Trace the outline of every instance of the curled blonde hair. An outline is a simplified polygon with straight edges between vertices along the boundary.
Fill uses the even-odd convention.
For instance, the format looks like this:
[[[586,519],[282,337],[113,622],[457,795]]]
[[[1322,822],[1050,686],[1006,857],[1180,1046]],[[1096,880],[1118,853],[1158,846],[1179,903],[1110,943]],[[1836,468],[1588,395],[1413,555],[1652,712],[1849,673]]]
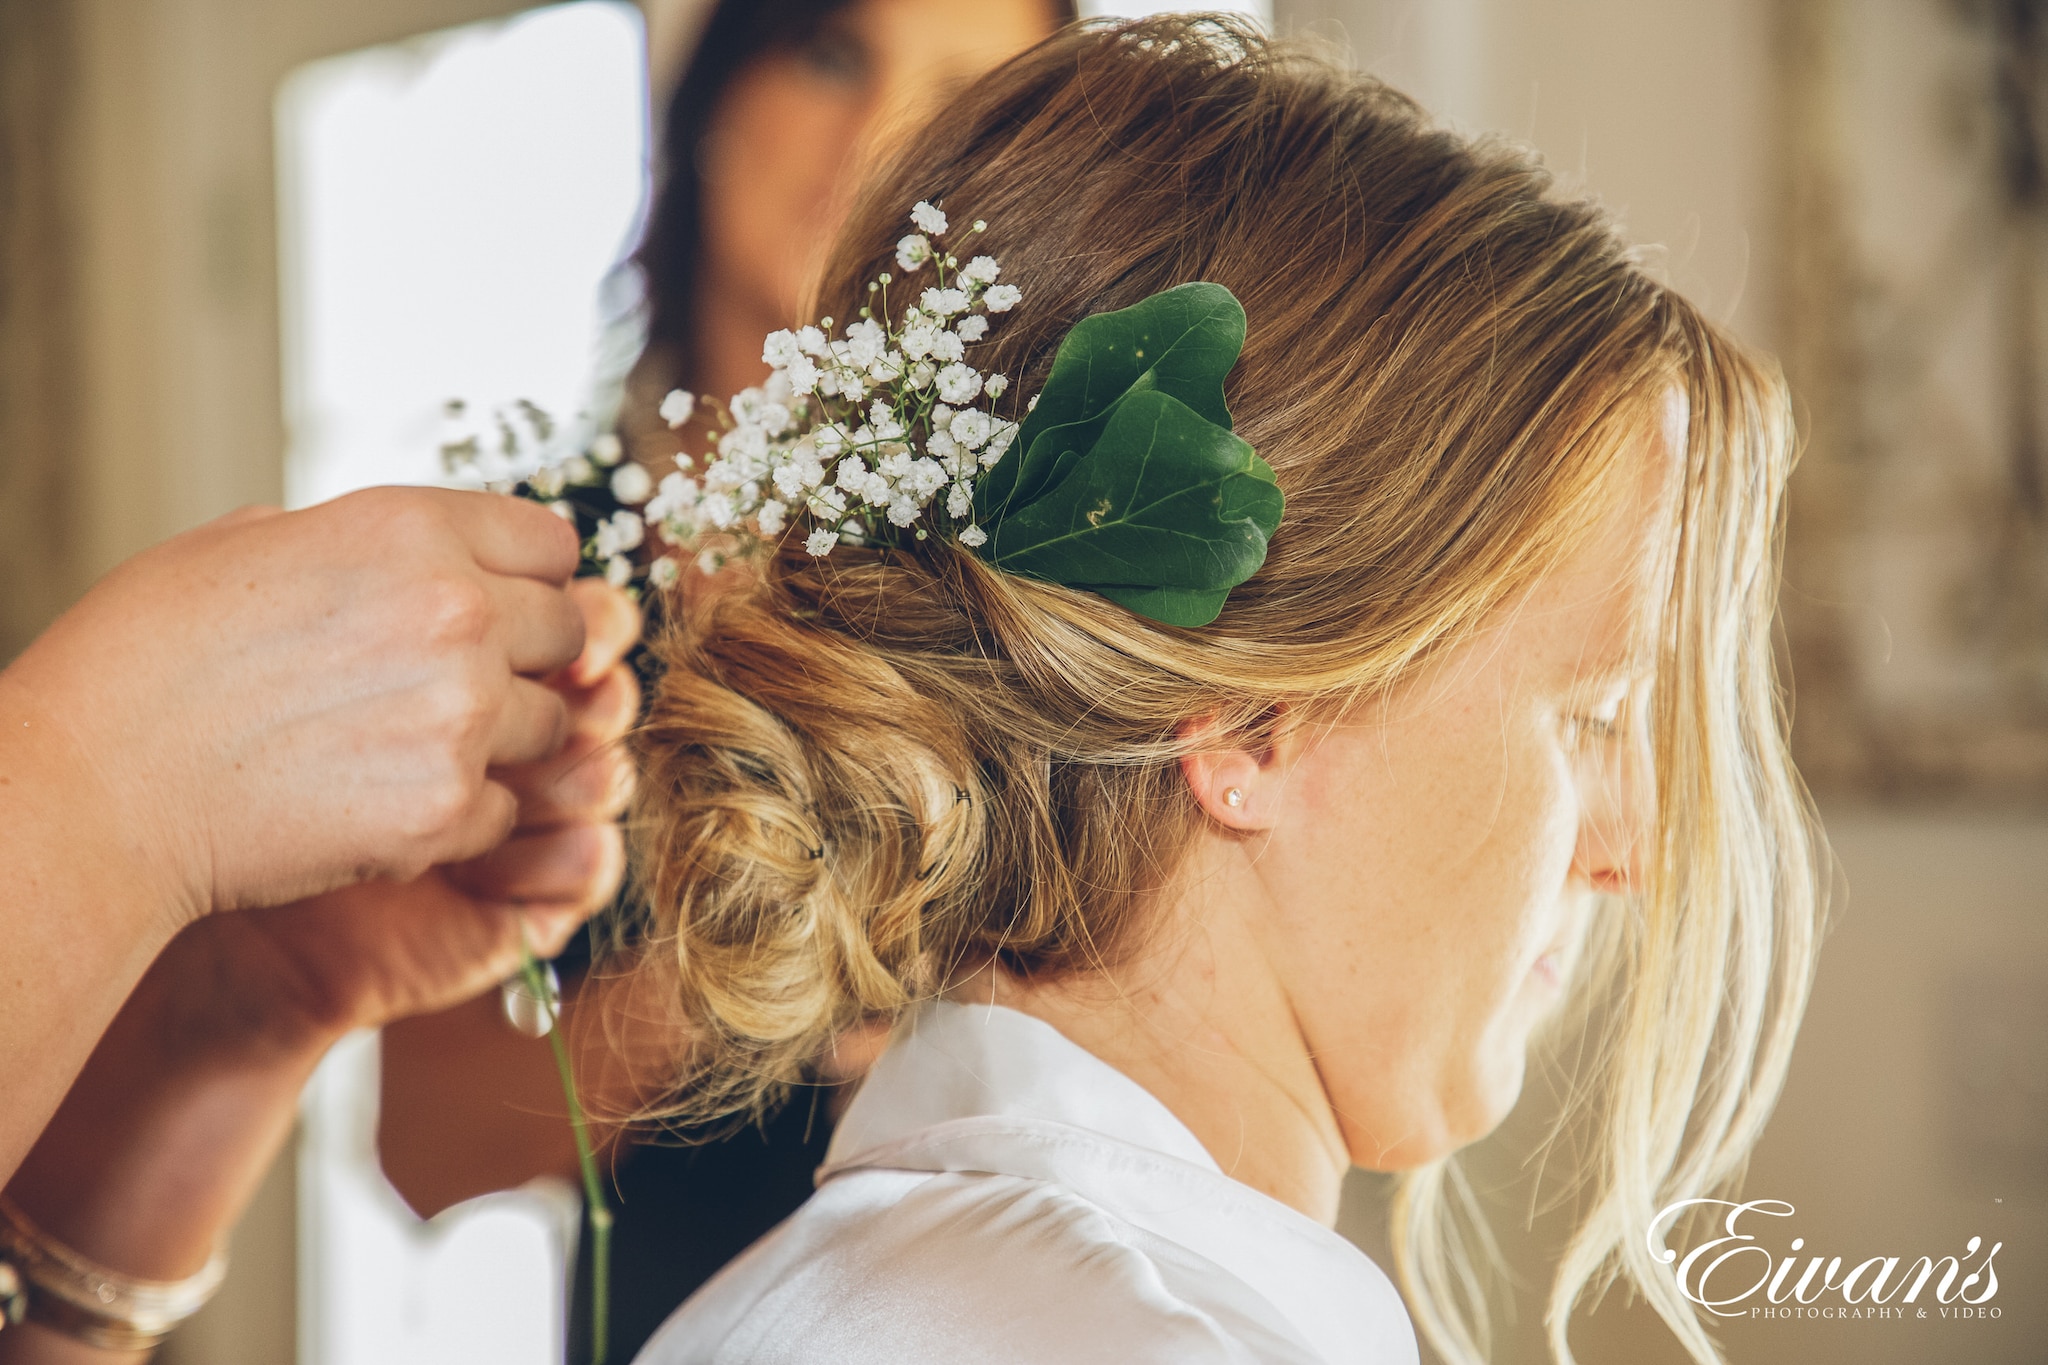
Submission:
[[[986,244],[1027,299],[984,344],[982,362],[1034,392],[1072,323],[1190,279],[1223,282],[1246,304],[1251,334],[1228,391],[1239,429],[1275,468],[1288,508],[1265,565],[1200,632],[1156,626],[1094,596],[996,572],[947,544],[811,556],[789,543],[744,584],[676,615],[657,645],[665,667],[643,732],[637,862],[676,989],[698,1033],[675,1108],[690,1123],[757,1111],[803,1080],[843,1029],[894,1014],[983,962],[1039,977],[1099,968],[1135,942],[1200,819],[1179,769],[1181,723],[1201,716],[1249,734],[1278,706],[1329,710],[1396,683],[1571,551],[1631,477],[1633,443],[1675,386],[1692,402],[1673,582],[1650,712],[1659,811],[1648,880],[1604,944],[1605,981],[1620,983],[1596,1077],[1603,1127],[1589,1216],[1563,1262],[1552,1299],[1553,1348],[1566,1361],[1565,1319],[1587,1288],[1622,1273],[1650,1298],[1698,1360],[1717,1359],[1712,1343],[1640,1242],[1660,1204],[1726,1182],[1755,1138],[1782,1077],[1810,971],[1816,903],[1810,822],[1787,758],[1770,651],[1779,509],[1792,448],[1778,376],[1642,270],[1595,205],[1560,193],[1524,152],[1452,136],[1392,90],[1221,20],[1181,20],[1067,30],[960,96],[874,180],[849,220],[822,292],[821,311],[852,317],[915,199],[988,224]],[[1411,1173],[1395,1209],[1397,1264],[1421,1327],[1452,1361],[1484,1358],[1484,1301],[1447,1213],[1448,1166]]]

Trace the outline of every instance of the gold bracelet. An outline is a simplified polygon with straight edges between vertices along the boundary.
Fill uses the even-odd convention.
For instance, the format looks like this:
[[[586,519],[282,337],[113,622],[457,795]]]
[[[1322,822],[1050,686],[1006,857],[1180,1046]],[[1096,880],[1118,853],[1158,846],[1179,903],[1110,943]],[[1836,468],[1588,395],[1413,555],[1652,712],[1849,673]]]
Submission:
[[[223,1281],[228,1263],[224,1248],[216,1251],[202,1271],[182,1281],[151,1281],[128,1276],[101,1267],[45,1233],[7,1196],[0,1193],[0,1300],[5,1300],[5,1279],[15,1280],[10,1311],[0,1311],[0,1323],[27,1318],[77,1340],[104,1349],[133,1351],[151,1349],[208,1301]],[[10,1304],[0,1301],[0,1310],[10,1310]]]

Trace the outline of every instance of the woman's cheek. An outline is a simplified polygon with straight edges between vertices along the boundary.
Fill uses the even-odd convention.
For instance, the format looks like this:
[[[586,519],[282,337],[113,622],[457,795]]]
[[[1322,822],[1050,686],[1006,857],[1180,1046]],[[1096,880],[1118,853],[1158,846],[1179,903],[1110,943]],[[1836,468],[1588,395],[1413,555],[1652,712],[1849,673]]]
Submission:
[[[1451,1125],[1461,1144],[1482,1138],[1502,1121],[1518,1099],[1525,1075],[1530,1039],[1556,996],[1544,973],[1545,955],[1555,948],[1568,949],[1572,923],[1567,889],[1577,838],[1579,812],[1571,765],[1560,747],[1534,723],[1507,749],[1509,776],[1484,855],[1475,860],[1474,901],[1487,907],[1472,931],[1463,1055],[1451,1060],[1446,1109],[1457,1116]]]

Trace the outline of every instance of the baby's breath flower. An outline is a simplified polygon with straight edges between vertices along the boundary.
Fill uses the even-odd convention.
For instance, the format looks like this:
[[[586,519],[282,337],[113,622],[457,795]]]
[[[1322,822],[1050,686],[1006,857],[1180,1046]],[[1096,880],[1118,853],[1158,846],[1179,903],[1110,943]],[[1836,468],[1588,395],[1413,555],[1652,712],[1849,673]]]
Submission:
[[[628,510],[622,509],[598,524],[595,534],[595,546],[598,557],[607,560],[627,553],[639,547],[644,541],[644,522],[640,515]]]
[[[614,470],[610,483],[612,494],[622,503],[637,504],[647,501],[654,491],[655,486],[652,477],[644,467],[636,463],[624,463]]]
[[[744,423],[721,435],[718,444],[718,453],[729,462],[745,462],[766,456],[770,433],[765,427],[752,423]]]
[[[771,333],[765,338],[762,356],[763,362],[777,369],[785,369],[802,354],[797,336],[791,330],[783,329]]]
[[[548,501],[543,504],[548,510],[574,526],[576,519],[576,511],[573,505],[565,501]]]
[[[738,512],[733,498],[726,492],[712,492],[706,494],[699,504],[698,511],[701,521],[712,529],[728,530],[737,520]]]
[[[981,377],[978,372],[960,362],[944,366],[935,376],[940,399],[950,404],[960,404],[970,402],[981,392]],[[960,419],[957,415],[954,420],[956,426]]]
[[[1012,444],[1018,431],[1018,424],[1010,422],[997,422],[987,445],[981,450],[980,461],[983,468],[989,468],[1002,459]]]
[[[927,288],[921,296],[920,307],[935,318],[943,319],[966,311],[970,303],[965,292],[956,288]]]
[[[697,484],[679,471],[667,475],[662,479],[656,492],[643,509],[644,518],[655,523],[665,523],[695,505],[698,489]]]
[[[886,345],[886,335],[881,325],[870,317],[852,324],[847,330],[846,357],[855,369],[864,369],[870,365],[884,352]]]
[[[990,437],[994,427],[989,416],[980,410],[970,408],[956,414],[949,429],[950,435],[962,446],[970,450],[979,449]]]
[[[936,460],[929,458],[913,459],[904,475],[904,481],[921,505],[931,500],[948,482],[948,473]]]
[[[764,337],[765,381],[706,407],[713,424],[711,453],[674,455],[675,471],[659,479],[625,457],[615,435],[594,440],[586,453],[533,476],[528,486],[549,499],[570,487],[608,484],[621,509],[595,523],[585,558],[614,582],[631,582],[634,552],[650,534],[678,551],[657,557],[644,573],[653,588],[672,586],[687,555],[709,573],[795,528],[810,554],[823,556],[837,545],[908,544],[946,535],[970,549],[987,543],[988,531],[972,524],[974,482],[1013,442],[1017,427],[972,404],[1007,392],[1008,379],[979,372],[968,352],[992,331],[992,315],[1013,308],[1022,296],[1014,285],[997,284],[1002,269],[991,255],[961,260],[935,241],[949,229],[944,212],[922,201],[911,214],[914,231],[897,242],[895,266],[906,274],[936,262],[940,277],[893,317],[887,307],[890,273],[877,274],[858,319],[836,334],[831,319]],[[680,388],[663,399],[660,416],[676,429],[698,417],[696,399]],[[522,408],[507,428],[540,432],[544,414]],[[558,500],[549,504],[575,524],[576,509]]]

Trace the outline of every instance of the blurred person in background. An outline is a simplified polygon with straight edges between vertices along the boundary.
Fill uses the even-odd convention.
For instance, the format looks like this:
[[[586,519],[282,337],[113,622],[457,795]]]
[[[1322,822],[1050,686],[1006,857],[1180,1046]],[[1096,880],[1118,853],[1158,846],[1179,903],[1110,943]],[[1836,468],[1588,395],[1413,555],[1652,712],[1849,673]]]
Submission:
[[[628,451],[659,478],[682,443],[657,410],[671,388],[724,396],[763,380],[762,336],[800,321],[806,294],[868,157],[955,92],[1076,17],[1068,0],[722,0],[710,15],[667,112],[661,138],[666,164],[636,263],[644,288],[645,343],[625,380],[617,427]],[[384,1032],[379,1150],[388,1177],[416,1212],[429,1217],[463,1200],[549,1174],[573,1179],[577,1162],[548,1050],[511,1029],[494,993],[446,1011],[396,1022]],[[607,1163],[615,1208],[611,1332],[615,1357],[625,1360],[692,1291],[808,1197],[831,1132],[830,1106],[813,1093],[758,1126],[687,1146],[614,1128]],[[674,1021],[643,999],[627,999],[630,973],[592,967],[581,939],[558,964],[570,1002],[565,1016],[587,1102],[598,1116],[631,1114],[669,1084]],[[575,1275],[569,1336],[572,1360],[588,1348],[589,1239]],[[632,1065],[638,1051],[662,1059],[652,1070]],[[701,449],[706,427],[679,433]]]

